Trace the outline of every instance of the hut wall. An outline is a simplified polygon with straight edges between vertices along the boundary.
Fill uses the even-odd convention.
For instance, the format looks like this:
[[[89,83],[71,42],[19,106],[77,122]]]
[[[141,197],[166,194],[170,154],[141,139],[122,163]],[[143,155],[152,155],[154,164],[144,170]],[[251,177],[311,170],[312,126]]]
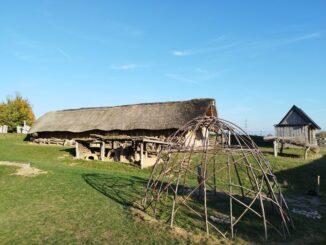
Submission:
[[[316,145],[318,144],[317,141],[316,134],[316,130],[312,128],[309,128],[309,142],[312,144]]]
[[[194,147],[200,147],[205,146],[206,142],[207,143],[209,136],[209,132],[206,127],[205,129],[204,127],[199,129],[195,132],[191,131],[186,134],[185,139],[186,137],[185,145],[188,146],[194,145]]]
[[[76,157],[76,158],[81,159],[89,159],[98,160],[98,155],[94,152],[92,150],[87,144],[84,144],[80,142],[79,142],[75,145]]]
[[[286,126],[282,127],[275,127],[275,133],[277,137],[281,137],[294,138],[305,142],[311,144],[317,144],[316,135],[316,130],[308,126]]]
[[[286,126],[284,127],[277,127],[275,128],[277,137],[282,137],[295,138],[304,141],[309,141],[308,131],[308,127],[306,126]]]

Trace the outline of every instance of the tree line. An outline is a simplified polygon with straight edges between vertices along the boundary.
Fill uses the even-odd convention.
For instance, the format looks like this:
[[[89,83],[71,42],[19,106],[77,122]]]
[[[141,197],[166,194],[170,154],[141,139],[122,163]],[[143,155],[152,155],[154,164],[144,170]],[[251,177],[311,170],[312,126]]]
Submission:
[[[0,125],[7,125],[8,127],[8,131],[11,132],[15,132],[17,126],[22,125],[25,120],[28,125],[29,125],[33,124],[35,120],[35,116],[30,103],[27,99],[23,98],[20,94],[17,93],[14,97],[7,97],[6,101],[0,102]]]

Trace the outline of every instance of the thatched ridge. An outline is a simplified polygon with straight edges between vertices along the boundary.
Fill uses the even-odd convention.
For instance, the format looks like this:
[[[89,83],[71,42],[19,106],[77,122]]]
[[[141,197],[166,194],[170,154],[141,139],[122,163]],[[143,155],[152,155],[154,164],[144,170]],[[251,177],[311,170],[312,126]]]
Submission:
[[[172,102],[150,103],[138,104],[110,107],[86,108],[66,110],[51,112],[47,113],[39,118],[30,129],[29,134],[40,132],[71,132],[76,133],[94,130],[110,131],[117,130],[155,130],[178,129],[193,118],[210,114],[217,115],[214,99],[192,99],[194,100]]]

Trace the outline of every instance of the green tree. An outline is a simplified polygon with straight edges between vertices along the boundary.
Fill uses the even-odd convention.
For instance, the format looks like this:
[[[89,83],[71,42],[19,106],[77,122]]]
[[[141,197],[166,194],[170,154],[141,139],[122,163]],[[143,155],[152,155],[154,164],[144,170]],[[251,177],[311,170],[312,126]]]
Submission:
[[[12,132],[16,130],[17,125],[22,125],[25,120],[28,125],[31,125],[35,120],[35,116],[33,112],[32,107],[29,101],[28,100],[23,98],[20,94],[16,94],[15,98],[8,97],[5,102],[1,103],[0,104],[0,125],[6,125],[8,126],[8,130]]]
[[[317,137],[322,138],[326,138],[326,131],[322,131],[318,133],[317,136]]]

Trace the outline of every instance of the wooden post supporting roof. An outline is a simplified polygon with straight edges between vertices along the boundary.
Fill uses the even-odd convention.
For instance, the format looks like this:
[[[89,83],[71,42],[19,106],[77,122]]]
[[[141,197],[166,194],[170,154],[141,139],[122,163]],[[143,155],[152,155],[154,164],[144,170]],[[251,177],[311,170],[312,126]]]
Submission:
[[[304,156],[305,161],[308,157],[308,152],[310,149],[311,148],[307,146],[305,147]]]
[[[146,159],[148,156],[147,148],[147,144],[148,143],[144,142],[144,150],[143,148],[145,157]]]
[[[143,152],[144,148],[144,144],[142,141],[140,144],[140,166],[142,170],[143,166],[144,158]]]
[[[100,160],[102,160],[102,162],[105,158],[105,143],[103,140],[100,145]]]
[[[79,145],[79,144],[76,140],[75,145],[75,156],[78,160],[80,158]]]

